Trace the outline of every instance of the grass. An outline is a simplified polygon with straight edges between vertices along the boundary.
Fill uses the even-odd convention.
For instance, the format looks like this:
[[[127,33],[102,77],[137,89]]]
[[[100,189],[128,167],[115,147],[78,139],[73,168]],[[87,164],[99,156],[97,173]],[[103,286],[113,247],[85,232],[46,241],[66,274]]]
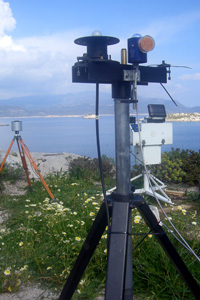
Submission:
[[[5,196],[1,195],[1,209],[9,213],[9,218],[1,224],[0,235],[0,249],[1,253],[0,264],[0,293],[17,291],[22,284],[29,282],[42,282],[52,288],[60,291],[65,282],[76,259],[102,201],[101,188],[97,182],[97,178],[93,179],[93,175],[87,171],[87,177],[81,169],[81,176],[76,177],[73,171],[72,175],[60,174],[49,176],[46,180],[56,199],[55,203],[48,198],[45,190],[40,182],[33,182],[33,193],[27,191],[25,195],[16,197]],[[143,295],[142,299],[194,299],[175,269],[153,236],[149,235],[133,252],[134,295]],[[105,231],[92,259],[77,289],[74,299],[93,299],[105,288],[106,268],[106,243],[107,231]],[[200,255],[199,235],[200,231],[200,219],[198,213],[192,208],[186,210],[184,204],[174,207],[170,206],[168,215],[198,255]],[[133,250],[144,236],[136,234],[150,231],[136,209],[133,209]],[[199,281],[200,275],[199,263],[170,236],[177,249],[195,278]],[[162,222],[168,223],[163,217]],[[108,179],[109,185],[113,181]]]

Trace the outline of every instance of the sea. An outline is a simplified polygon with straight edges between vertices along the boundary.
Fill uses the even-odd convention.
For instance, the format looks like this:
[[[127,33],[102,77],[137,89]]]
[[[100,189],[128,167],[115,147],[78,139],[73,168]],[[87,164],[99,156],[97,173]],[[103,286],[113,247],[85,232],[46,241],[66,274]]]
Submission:
[[[11,129],[11,121],[22,120],[22,130],[20,134],[23,140],[30,152],[59,153],[71,153],[85,156],[93,158],[97,157],[96,136],[95,119],[86,119],[81,116],[79,117],[52,117],[10,118],[0,118],[0,124],[7,124],[10,126],[0,126],[0,149],[6,151],[8,148],[15,134]],[[187,149],[199,151],[200,147],[200,122],[173,122],[173,144],[161,146],[162,152],[171,150],[172,148]],[[99,122],[101,154],[115,159],[115,141],[114,116],[101,116]],[[18,151],[16,141],[11,149],[14,151]]]

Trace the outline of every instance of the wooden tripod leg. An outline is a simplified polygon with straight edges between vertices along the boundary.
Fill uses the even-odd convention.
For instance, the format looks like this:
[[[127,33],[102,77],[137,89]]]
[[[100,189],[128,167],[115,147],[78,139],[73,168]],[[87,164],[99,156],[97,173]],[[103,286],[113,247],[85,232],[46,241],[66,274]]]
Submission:
[[[52,200],[55,200],[55,198],[53,194],[52,194],[45,181],[40,172],[40,171],[34,161],[27,147],[24,143],[21,137],[19,140],[19,142],[21,146],[28,158],[31,164],[36,172],[37,176],[39,177],[45,188]]]
[[[13,139],[14,140],[12,140],[10,145],[7,151],[3,161],[0,167],[0,172],[1,172],[7,158],[11,149],[13,144],[15,140],[15,136]]]
[[[25,171],[28,184],[30,190],[32,193],[32,187],[30,179],[28,172],[28,168],[26,160],[24,151],[22,147],[20,149],[20,146],[19,141],[17,136],[16,141],[17,139],[17,144],[19,151],[19,152],[21,159],[24,170]]]

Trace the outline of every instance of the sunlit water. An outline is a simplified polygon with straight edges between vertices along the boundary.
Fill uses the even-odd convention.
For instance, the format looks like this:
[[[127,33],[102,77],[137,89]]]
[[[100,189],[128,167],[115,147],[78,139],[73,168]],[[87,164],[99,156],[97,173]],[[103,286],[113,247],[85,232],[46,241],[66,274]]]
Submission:
[[[96,142],[95,119],[84,119],[81,117],[69,118],[61,117],[59,118],[29,118],[17,119],[22,121],[23,130],[20,133],[30,152],[60,153],[64,152],[77,154],[92,157],[97,157]],[[162,146],[162,151],[167,151],[172,148],[189,149],[197,151],[200,149],[200,122],[173,122],[173,145],[166,145]],[[100,118],[100,131],[101,153],[113,158],[115,157],[115,144],[114,121],[114,117],[104,116]],[[14,132],[11,131],[11,122],[17,118],[5,118],[0,119],[0,123],[9,124],[9,126],[0,126],[0,149],[7,150],[11,141],[14,136]],[[12,150],[16,151],[17,149],[16,143],[14,143]]]

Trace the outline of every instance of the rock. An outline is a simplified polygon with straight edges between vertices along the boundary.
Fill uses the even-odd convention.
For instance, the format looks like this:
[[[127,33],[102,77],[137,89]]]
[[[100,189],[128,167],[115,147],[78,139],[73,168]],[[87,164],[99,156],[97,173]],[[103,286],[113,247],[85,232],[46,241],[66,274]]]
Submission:
[[[32,158],[31,160],[34,165],[35,162],[35,164],[41,173],[42,176],[44,177],[49,174],[52,173],[56,174],[58,172],[68,172],[70,163],[73,160],[81,156],[79,155],[68,153],[30,153]],[[18,152],[10,152],[6,160],[6,162],[14,167],[18,167],[18,164],[22,166],[22,164],[20,156]],[[30,176],[30,178],[38,178],[34,169],[29,160],[27,156],[25,156],[27,161],[28,169]],[[6,152],[1,150],[0,155],[0,161],[2,162],[6,154]]]

